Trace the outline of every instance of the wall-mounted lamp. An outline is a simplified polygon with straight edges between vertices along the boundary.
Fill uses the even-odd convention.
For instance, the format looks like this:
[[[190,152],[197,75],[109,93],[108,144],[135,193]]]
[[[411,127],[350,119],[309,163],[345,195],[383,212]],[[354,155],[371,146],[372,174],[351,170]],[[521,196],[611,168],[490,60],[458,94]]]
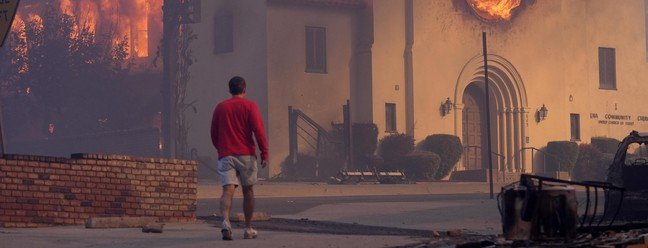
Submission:
[[[453,104],[448,97],[444,103],[442,103],[441,109],[442,107],[442,112],[443,116],[449,115],[452,109],[453,105]]]
[[[544,104],[543,104],[541,108],[539,109],[537,113],[538,117],[538,122],[546,119],[547,118],[548,110]]]

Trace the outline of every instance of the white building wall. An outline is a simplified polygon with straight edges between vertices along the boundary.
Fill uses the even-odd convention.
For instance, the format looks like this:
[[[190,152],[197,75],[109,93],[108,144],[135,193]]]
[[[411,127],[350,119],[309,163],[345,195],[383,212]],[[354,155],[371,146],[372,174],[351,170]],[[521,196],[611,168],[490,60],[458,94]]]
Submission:
[[[519,73],[525,87],[528,103],[525,127],[526,137],[522,137],[522,146],[542,148],[550,141],[570,140],[570,113],[581,114],[581,141],[588,143],[592,136],[602,136],[622,138],[632,130],[648,130],[648,121],[638,121],[638,116],[647,116],[648,112],[642,100],[648,75],[645,46],[646,39],[644,1],[640,0],[625,1],[621,4],[612,0],[582,0],[536,1],[521,8],[510,22],[488,23],[479,20],[464,1],[438,1],[414,0],[414,44],[413,48],[414,72],[414,111],[415,139],[419,141],[431,134],[442,133],[462,135],[456,112],[444,117],[439,112],[440,105],[448,97],[459,106],[463,103],[455,100],[457,82],[463,68],[470,59],[482,54],[481,31],[487,32],[489,53],[498,55],[509,61]],[[372,52],[373,57],[374,121],[384,130],[384,101],[405,97],[393,92],[393,80],[396,75],[402,76],[402,57],[395,54],[402,51],[404,37],[401,10],[395,5],[402,5],[402,1],[374,1],[374,26],[375,42]],[[616,49],[617,90],[599,90],[598,47],[611,47]],[[607,114],[632,116],[630,120],[620,125],[600,124]],[[549,110],[549,119],[536,123],[535,113],[544,103]],[[399,131],[405,118],[399,114]],[[590,119],[590,113],[596,113],[599,119]]]
[[[268,58],[269,131],[271,155],[271,168],[270,175],[275,175],[280,172],[280,164],[289,154],[288,127],[288,106],[292,106],[304,112],[325,128],[330,129],[330,122],[343,123],[342,107],[350,97],[350,85],[353,80],[351,71],[354,39],[353,32],[356,10],[351,8],[337,7],[329,7],[295,4],[287,4],[279,2],[269,4],[268,13],[268,38],[267,42]],[[306,73],[305,26],[326,27],[327,73]]]
[[[265,45],[267,40],[266,20],[267,16],[265,1],[249,0],[230,1],[226,0],[211,0],[202,2],[201,11],[201,22],[191,25],[198,37],[193,43],[191,48],[196,59],[196,63],[191,66],[191,79],[188,86],[186,103],[194,101],[197,108],[197,114],[190,109],[186,112],[190,128],[188,140],[190,148],[196,148],[200,156],[210,156],[216,160],[217,154],[211,142],[210,133],[211,120],[214,107],[220,102],[231,97],[228,91],[228,82],[231,77],[238,75],[243,77],[247,80],[248,92],[247,97],[259,105],[265,123],[267,123],[268,90],[267,77],[267,49]],[[230,53],[214,54],[214,28],[215,16],[220,11],[231,11],[233,18],[234,51]],[[267,170],[261,174],[267,174]]]
[[[397,122],[396,125],[398,133],[404,133],[406,128],[405,123],[405,66],[404,62],[405,40],[405,0],[375,0],[373,3],[373,18],[375,30],[372,50],[373,88],[373,111],[374,123],[376,123],[381,137],[385,135],[385,126],[386,120],[385,103],[396,103]]]

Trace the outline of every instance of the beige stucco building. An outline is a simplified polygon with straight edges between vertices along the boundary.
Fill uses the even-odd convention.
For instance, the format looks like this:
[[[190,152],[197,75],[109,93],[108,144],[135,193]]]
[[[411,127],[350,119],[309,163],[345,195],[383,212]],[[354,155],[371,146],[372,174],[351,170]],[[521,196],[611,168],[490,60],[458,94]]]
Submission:
[[[216,156],[208,135],[212,110],[216,103],[229,97],[225,83],[232,75],[241,75],[248,80],[250,98],[259,103],[267,124],[271,153],[269,176],[276,175],[280,169],[279,164],[288,156],[288,106],[297,107],[325,127],[342,121],[342,107],[349,98],[353,122],[376,122],[381,136],[391,132],[405,132],[420,140],[431,134],[445,133],[459,136],[466,147],[485,147],[485,126],[484,61],[482,53],[482,31],[487,34],[492,144],[498,170],[512,172],[533,172],[530,148],[543,148],[549,141],[566,140],[585,142],[596,136],[622,138],[632,130],[648,130],[648,110],[645,98],[648,75],[645,2],[641,0],[522,0],[510,20],[488,21],[478,15],[467,0],[375,0],[371,1],[337,0],[215,0],[202,2],[202,23],[191,24],[199,38],[193,45],[197,62],[191,69],[192,75],[187,98],[197,100],[198,114],[189,114],[192,127],[188,142],[203,155]],[[482,170],[484,153],[467,150],[466,158],[458,165],[457,170]],[[449,113],[444,113],[442,105],[448,99],[452,104]],[[546,119],[539,118],[539,110],[544,105],[548,111]],[[232,35],[232,40],[222,39],[223,33]]]

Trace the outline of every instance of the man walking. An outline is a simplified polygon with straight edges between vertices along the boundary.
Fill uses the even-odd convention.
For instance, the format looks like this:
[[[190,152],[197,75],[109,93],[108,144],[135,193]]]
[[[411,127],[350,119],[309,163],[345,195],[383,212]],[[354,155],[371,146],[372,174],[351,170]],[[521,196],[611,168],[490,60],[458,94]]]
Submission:
[[[233,97],[218,104],[213,113],[211,129],[211,136],[212,142],[218,152],[219,159],[218,164],[218,172],[223,188],[220,204],[220,208],[223,219],[221,230],[224,240],[232,240],[232,232],[229,218],[232,201],[235,189],[238,185],[242,186],[244,200],[245,230],[244,239],[252,239],[257,237],[257,231],[252,228],[251,221],[254,210],[254,199],[253,186],[257,180],[257,165],[254,138],[261,152],[261,164],[264,169],[268,163],[268,153],[265,132],[261,116],[257,105],[252,101],[245,99],[246,91],[246,81],[241,77],[235,76],[229,82],[229,91]]]

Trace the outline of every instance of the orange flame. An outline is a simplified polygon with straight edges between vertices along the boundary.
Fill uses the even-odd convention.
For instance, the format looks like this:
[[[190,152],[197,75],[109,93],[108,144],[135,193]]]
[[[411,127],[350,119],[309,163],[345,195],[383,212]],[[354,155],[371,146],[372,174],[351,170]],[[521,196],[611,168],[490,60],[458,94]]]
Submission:
[[[148,18],[150,11],[150,5],[148,1],[144,0],[139,0],[135,3],[138,10],[142,14],[139,18],[135,18],[134,23],[134,27],[135,29],[133,42],[135,54],[139,57],[148,57]]]
[[[520,6],[522,0],[468,0],[468,2],[478,15],[483,18],[490,21],[509,20],[512,15],[512,11],[516,8]]]
[[[76,35],[81,28],[86,28],[91,32],[96,34],[97,40],[106,37],[110,37],[110,41],[115,45],[124,39],[128,40],[129,48],[129,53],[135,57],[141,58],[148,57],[150,53],[150,47],[149,42],[156,39],[158,35],[150,33],[152,29],[161,29],[162,5],[162,0],[58,0],[58,6],[61,13],[74,16],[76,20],[72,35]],[[44,3],[34,2],[20,8],[16,16],[16,21],[29,20],[37,16],[35,11],[46,7]],[[20,25],[14,25],[13,30],[20,31]]]

